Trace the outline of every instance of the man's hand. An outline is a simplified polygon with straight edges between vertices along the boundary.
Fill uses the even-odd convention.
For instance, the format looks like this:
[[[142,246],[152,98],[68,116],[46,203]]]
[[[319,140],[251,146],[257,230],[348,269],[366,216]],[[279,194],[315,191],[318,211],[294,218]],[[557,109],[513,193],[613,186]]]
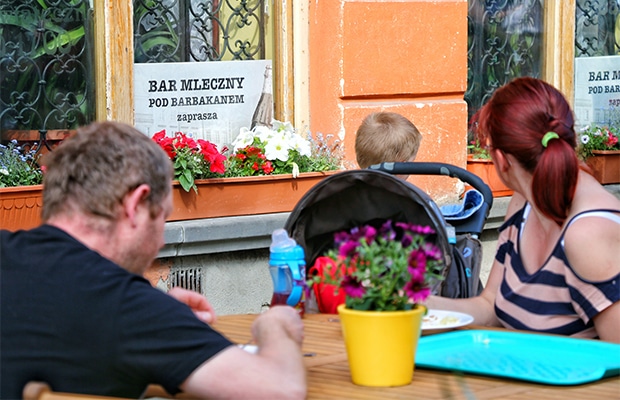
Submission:
[[[289,306],[273,306],[267,311],[259,316],[254,322],[252,326],[252,335],[254,339],[259,345],[272,334],[272,330],[277,327],[283,328],[286,335],[290,337],[298,346],[301,346],[303,339],[303,332],[304,326],[297,310]]]
[[[216,315],[213,308],[204,296],[196,292],[181,288],[182,287],[174,287],[168,291],[168,294],[174,298],[190,307],[198,319],[208,324],[212,324],[216,322]]]

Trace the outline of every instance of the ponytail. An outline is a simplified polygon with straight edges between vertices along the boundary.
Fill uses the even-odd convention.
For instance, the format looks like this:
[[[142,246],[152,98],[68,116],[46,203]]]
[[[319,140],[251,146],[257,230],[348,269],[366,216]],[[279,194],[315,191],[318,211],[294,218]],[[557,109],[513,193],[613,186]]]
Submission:
[[[512,155],[526,171],[532,174],[532,189],[534,205],[545,215],[561,225],[567,216],[575,193],[579,168],[579,162],[575,151],[576,145],[576,135],[574,129],[574,117],[566,99],[557,89],[541,80],[529,77],[522,77],[513,80],[497,90],[487,104],[475,115],[474,124],[478,129],[474,132],[482,143],[490,139],[492,147]]]

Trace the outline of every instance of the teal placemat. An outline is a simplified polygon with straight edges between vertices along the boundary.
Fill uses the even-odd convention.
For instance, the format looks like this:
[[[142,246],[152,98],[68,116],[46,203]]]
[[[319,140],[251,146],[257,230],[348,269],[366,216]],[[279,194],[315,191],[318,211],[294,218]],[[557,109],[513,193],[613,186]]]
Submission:
[[[620,345],[594,340],[575,339],[567,337],[515,332],[476,330],[465,330],[421,337],[418,344],[415,363],[416,367],[446,370],[516,379],[552,385],[575,385],[598,380],[604,377],[620,374]]]

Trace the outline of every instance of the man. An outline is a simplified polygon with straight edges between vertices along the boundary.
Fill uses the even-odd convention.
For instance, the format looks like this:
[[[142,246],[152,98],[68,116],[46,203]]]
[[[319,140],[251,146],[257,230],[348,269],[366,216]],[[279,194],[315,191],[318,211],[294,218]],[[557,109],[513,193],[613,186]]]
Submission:
[[[171,188],[172,166],[164,151],[149,138],[130,126],[114,122],[100,122],[84,127],[52,152],[45,161],[43,225],[30,231],[0,231],[1,310],[0,399],[20,398],[23,387],[30,380],[45,381],[56,391],[138,398],[149,384],[159,384],[172,394],[182,391],[197,398],[305,398],[306,380],[301,349],[303,325],[295,310],[285,306],[275,307],[260,316],[252,326],[252,334],[260,350],[255,355],[240,349],[207,324],[215,318],[211,305],[197,293],[178,289],[166,294],[152,287],[141,275],[157,255],[163,244],[164,223],[172,208]]]

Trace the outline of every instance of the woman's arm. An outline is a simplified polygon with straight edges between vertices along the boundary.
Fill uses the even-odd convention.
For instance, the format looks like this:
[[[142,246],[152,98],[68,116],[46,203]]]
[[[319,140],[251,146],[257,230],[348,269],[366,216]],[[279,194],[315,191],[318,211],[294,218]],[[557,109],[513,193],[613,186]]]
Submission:
[[[618,259],[618,250],[620,246],[620,224],[604,218],[590,216],[579,219],[572,224],[566,231],[564,245],[566,255],[575,273],[585,280],[595,282],[607,281],[616,277],[620,278],[620,263]],[[602,340],[620,343],[620,300],[616,299],[614,303],[593,318],[597,333]]]
[[[425,305],[431,309],[437,309],[463,312],[473,316],[475,324],[491,326],[499,326],[500,324],[495,315],[494,308],[495,296],[502,280],[504,266],[494,260],[492,266],[489,277],[481,294],[475,297],[464,299],[455,299],[436,296],[430,296]],[[525,203],[525,198],[519,194],[515,192],[508,206],[504,221],[522,208]]]

